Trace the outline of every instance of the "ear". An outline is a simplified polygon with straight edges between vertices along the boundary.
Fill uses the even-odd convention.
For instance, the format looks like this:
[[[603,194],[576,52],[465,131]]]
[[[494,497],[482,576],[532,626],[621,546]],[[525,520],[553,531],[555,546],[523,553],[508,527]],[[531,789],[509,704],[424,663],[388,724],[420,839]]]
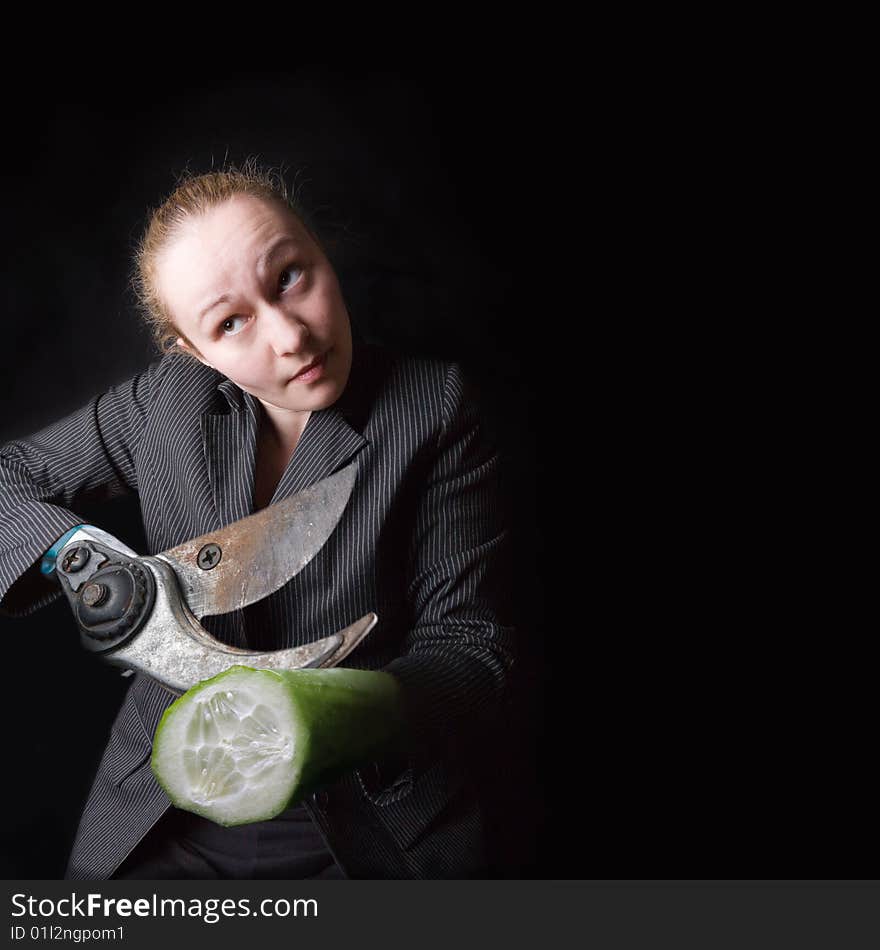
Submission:
[[[208,363],[198,352],[198,351],[184,340],[179,337],[176,342],[177,345],[188,352],[201,362],[204,365],[210,368],[214,368],[212,364]]]

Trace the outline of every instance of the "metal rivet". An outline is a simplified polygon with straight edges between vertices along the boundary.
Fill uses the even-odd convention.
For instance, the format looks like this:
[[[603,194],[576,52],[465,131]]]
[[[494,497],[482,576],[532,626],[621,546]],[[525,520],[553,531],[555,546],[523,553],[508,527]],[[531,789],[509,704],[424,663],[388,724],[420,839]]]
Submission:
[[[88,606],[93,607],[102,603],[107,597],[109,590],[105,585],[97,583],[90,583],[83,589],[82,596],[82,601]]]

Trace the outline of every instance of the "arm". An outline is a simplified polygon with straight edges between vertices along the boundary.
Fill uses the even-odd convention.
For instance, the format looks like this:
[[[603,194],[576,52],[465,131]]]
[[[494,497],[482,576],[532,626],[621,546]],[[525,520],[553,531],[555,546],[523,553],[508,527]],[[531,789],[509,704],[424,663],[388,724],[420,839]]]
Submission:
[[[414,622],[404,642],[405,653],[383,668],[403,684],[412,748],[438,748],[476,735],[495,724],[504,704],[515,653],[515,631],[502,614],[510,593],[506,589],[508,531],[499,490],[500,457],[481,426],[476,395],[457,363],[451,365],[445,380],[443,423],[430,473],[419,504],[413,537],[407,557],[407,594]]]
[[[138,489],[135,459],[137,444],[148,412],[150,397],[160,360],[155,360],[145,371],[91,399],[85,406],[30,436],[8,442],[0,447],[0,612],[8,616],[24,616],[52,602],[62,591],[40,571],[40,559],[63,534],[86,520],[74,512],[76,505],[85,501],[103,501]]]

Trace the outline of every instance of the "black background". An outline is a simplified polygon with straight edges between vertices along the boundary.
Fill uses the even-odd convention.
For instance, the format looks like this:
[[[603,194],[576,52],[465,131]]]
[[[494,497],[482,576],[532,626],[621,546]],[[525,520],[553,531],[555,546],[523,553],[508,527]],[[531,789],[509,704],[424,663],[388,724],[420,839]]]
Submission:
[[[522,647],[517,707],[496,762],[484,777],[499,876],[609,879],[854,878],[875,876],[875,718],[868,624],[831,605],[824,571],[803,563],[835,560],[812,530],[822,497],[803,497],[803,476],[787,466],[781,442],[789,424],[807,425],[778,365],[777,389],[758,389],[738,345],[763,353],[761,296],[750,302],[748,331],[730,288],[746,279],[754,223],[736,232],[722,203],[738,168],[716,170],[699,134],[708,112],[681,99],[699,77],[686,77],[672,98],[610,69],[591,84],[498,52],[484,58],[346,70],[317,68],[204,78],[77,70],[56,78],[50,93],[10,77],[4,121],[2,439],[30,433],[143,368],[153,352],[126,290],[132,249],[148,206],[158,203],[187,164],[196,171],[250,155],[290,168],[320,226],[344,239],[336,264],[349,302],[368,335],[407,351],[460,359],[481,391],[486,419],[502,448],[515,559],[512,582]],[[80,652],[68,608],[61,601],[25,620],[0,619],[4,659],[4,809],[0,877],[59,877],[126,681]],[[136,503],[123,500],[81,515],[143,550]]]
[[[12,103],[4,212],[5,224],[2,440],[26,435],[84,404],[93,394],[140,371],[156,353],[134,310],[129,280],[133,248],[150,208],[158,205],[185,166],[200,172],[251,156],[284,171],[324,236],[335,240],[334,263],[362,333],[403,351],[459,359],[479,389],[488,426],[502,451],[515,561],[513,588],[523,650],[515,706],[497,763],[487,763],[484,776],[499,876],[524,877],[562,874],[558,834],[545,798],[544,768],[559,776],[560,763],[543,760],[544,715],[547,575],[553,565],[543,526],[560,517],[549,480],[559,457],[546,440],[556,409],[542,405],[542,389],[554,386],[556,335],[546,331],[551,315],[528,304],[547,272],[554,245],[535,214],[531,137],[521,133],[531,94],[486,72],[452,81],[415,70],[376,69],[345,74],[306,67],[283,74],[242,75],[224,80],[117,79],[78,73],[48,95],[27,93]],[[61,599],[25,619],[0,618],[0,637],[8,652],[5,809],[0,877],[60,877],[76,824],[127,681],[80,650],[67,603]],[[146,550],[136,497],[76,511],[141,551]]]

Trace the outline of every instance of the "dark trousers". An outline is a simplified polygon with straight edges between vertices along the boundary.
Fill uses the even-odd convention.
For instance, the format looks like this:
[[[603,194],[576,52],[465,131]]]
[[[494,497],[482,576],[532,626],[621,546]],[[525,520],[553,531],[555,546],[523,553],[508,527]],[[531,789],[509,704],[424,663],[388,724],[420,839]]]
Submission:
[[[321,834],[304,807],[300,805],[289,809],[274,819],[231,828],[226,828],[172,806],[112,875],[112,879],[344,879],[345,875],[328,850]]]

